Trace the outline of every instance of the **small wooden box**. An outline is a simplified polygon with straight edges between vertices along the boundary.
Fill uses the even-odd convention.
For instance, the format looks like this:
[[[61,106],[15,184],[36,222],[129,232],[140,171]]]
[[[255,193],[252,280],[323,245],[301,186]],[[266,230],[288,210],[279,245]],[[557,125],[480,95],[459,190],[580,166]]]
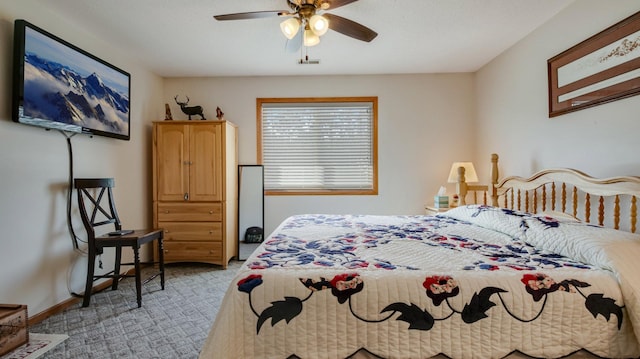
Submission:
[[[28,342],[28,322],[27,305],[0,304],[0,356],[1,356]]]

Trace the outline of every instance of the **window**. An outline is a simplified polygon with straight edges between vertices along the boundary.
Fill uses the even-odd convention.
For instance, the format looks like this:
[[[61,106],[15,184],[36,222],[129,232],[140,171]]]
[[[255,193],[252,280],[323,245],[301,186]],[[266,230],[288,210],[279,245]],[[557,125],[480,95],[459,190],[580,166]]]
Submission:
[[[283,98],[257,99],[258,155],[259,162],[264,165],[265,188],[266,194],[307,194],[370,195],[377,194],[377,97],[351,97],[347,98]]]

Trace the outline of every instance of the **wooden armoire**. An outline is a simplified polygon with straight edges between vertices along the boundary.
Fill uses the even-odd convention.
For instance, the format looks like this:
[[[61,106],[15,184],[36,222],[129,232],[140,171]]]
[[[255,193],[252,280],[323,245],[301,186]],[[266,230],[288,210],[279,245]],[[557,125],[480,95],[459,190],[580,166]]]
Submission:
[[[237,255],[238,246],[237,227],[237,127],[228,121],[165,121],[153,123],[153,219],[155,228],[164,228],[164,263],[181,262],[200,262],[216,264],[226,268],[230,259]]]

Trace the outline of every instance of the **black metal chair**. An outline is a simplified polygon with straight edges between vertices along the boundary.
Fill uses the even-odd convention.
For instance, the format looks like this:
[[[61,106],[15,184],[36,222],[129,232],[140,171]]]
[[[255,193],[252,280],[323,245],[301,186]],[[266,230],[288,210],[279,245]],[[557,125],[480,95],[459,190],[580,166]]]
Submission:
[[[85,289],[82,306],[86,308],[89,304],[94,281],[103,278],[110,278],[112,282],[111,289],[116,290],[120,279],[127,277],[135,277],[138,308],[142,303],[142,297],[141,292],[142,286],[159,275],[162,291],[165,285],[163,246],[163,229],[139,230],[122,230],[122,225],[117,213],[112,191],[114,184],[114,178],[96,178],[94,179],[75,179],[74,184],[78,194],[79,211],[87,234],[88,250],[88,268]],[[106,247],[115,247],[115,261],[114,270],[103,275],[95,275],[95,268],[96,256],[103,253]],[[157,241],[157,261],[141,262],[139,252],[142,245]],[[143,283],[141,277],[141,267],[144,264],[158,265],[159,270],[151,275]],[[132,247],[134,254],[134,263],[121,263],[122,257],[122,247]],[[96,237],[95,228],[110,224],[114,225],[114,231]],[[134,265],[135,274],[120,274],[120,265]]]

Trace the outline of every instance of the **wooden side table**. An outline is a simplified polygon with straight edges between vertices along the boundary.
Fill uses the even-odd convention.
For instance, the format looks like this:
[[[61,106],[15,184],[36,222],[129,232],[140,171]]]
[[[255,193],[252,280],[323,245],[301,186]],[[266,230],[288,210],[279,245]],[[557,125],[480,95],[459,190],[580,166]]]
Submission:
[[[447,211],[452,208],[438,208],[431,206],[424,205],[426,215],[436,215],[440,213],[443,213]]]

